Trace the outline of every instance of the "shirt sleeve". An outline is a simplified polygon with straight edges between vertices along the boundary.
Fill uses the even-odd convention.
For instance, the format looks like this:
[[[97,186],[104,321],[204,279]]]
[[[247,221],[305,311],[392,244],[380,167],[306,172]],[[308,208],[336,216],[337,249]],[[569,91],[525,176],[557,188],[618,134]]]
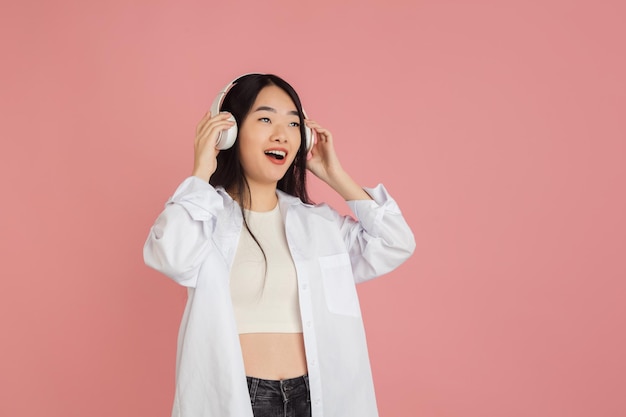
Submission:
[[[182,182],[173,195],[167,202],[163,211],[158,217],[151,228],[143,250],[144,261],[149,266],[161,272],[180,284],[189,287],[195,287],[200,266],[211,246],[210,236],[215,225],[216,217],[223,208],[223,199],[210,184],[197,177],[189,177]]]
[[[354,276],[357,283],[374,278],[389,272],[398,267],[413,254],[415,247],[414,235],[405,220],[396,202],[389,194],[383,185],[379,183],[377,187],[364,189],[372,198],[372,200],[354,200],[346,202],[355,216],[356,220],[348,216],[342,218],[341,231],[350,256]]]

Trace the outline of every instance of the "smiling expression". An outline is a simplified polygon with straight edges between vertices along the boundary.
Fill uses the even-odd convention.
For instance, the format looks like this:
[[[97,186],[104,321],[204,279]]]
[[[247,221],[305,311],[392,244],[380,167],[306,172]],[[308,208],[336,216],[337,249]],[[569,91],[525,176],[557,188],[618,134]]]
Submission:
[[[251,187],[258,184],[275,185],[284,175],[293,162],[300,147],[301,142],[300,121],[296,107],[289,95],[282,89],[274,85],[270,85],[261,90],[239,130],[239,154],[245,177]]]

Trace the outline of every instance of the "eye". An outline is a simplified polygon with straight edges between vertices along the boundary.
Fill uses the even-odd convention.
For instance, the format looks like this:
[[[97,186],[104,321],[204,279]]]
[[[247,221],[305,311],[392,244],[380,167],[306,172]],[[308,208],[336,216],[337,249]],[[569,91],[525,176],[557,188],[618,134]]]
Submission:
[[[262,117],[258,119],[260,121],[264,123],[269,123],[271,122],[269,118],[267,117]]]
[[[298,122],[292,122],[288,125],[291,127],[299,127],[300,125],[300,123]]]

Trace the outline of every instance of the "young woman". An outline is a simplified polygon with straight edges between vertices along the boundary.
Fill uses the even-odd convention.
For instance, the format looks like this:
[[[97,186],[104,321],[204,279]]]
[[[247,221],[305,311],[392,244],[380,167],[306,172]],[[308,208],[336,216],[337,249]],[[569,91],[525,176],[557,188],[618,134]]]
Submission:
[[[228,85],[196,128],[193,175],[182,182],[152,227],[144,248],[144,262],[188,288],[188,299],[179,332],[174,417],[262,417],[267,416],[376,417],[377,411],[364,331],[355,284],[388,273],[408,258],[415,248],[414,238],[395,202],[381,184],[373,189],[361,188],[343,169],[334,150],[332,133],[305,117],[298,95],[288,83],[273,74],[246,74]],[[327,205],[312,205],[305,190],[307,169],[341,195],[352,209],[354,217],[340,215]],[[230,133],[235,140],[231,148],[220,151]]]

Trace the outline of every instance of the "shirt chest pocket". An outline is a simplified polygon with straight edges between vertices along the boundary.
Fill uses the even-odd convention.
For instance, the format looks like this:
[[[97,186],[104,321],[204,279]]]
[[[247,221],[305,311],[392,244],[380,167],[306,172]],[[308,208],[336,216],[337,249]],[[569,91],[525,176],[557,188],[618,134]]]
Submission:
[[[337,314],[360,317],[360,310],[358,297],[353,277],[349,256],[345,253],[335,255],[319,257],[319,262],[321,270],[324,293],[327,306],[330,312]]]

